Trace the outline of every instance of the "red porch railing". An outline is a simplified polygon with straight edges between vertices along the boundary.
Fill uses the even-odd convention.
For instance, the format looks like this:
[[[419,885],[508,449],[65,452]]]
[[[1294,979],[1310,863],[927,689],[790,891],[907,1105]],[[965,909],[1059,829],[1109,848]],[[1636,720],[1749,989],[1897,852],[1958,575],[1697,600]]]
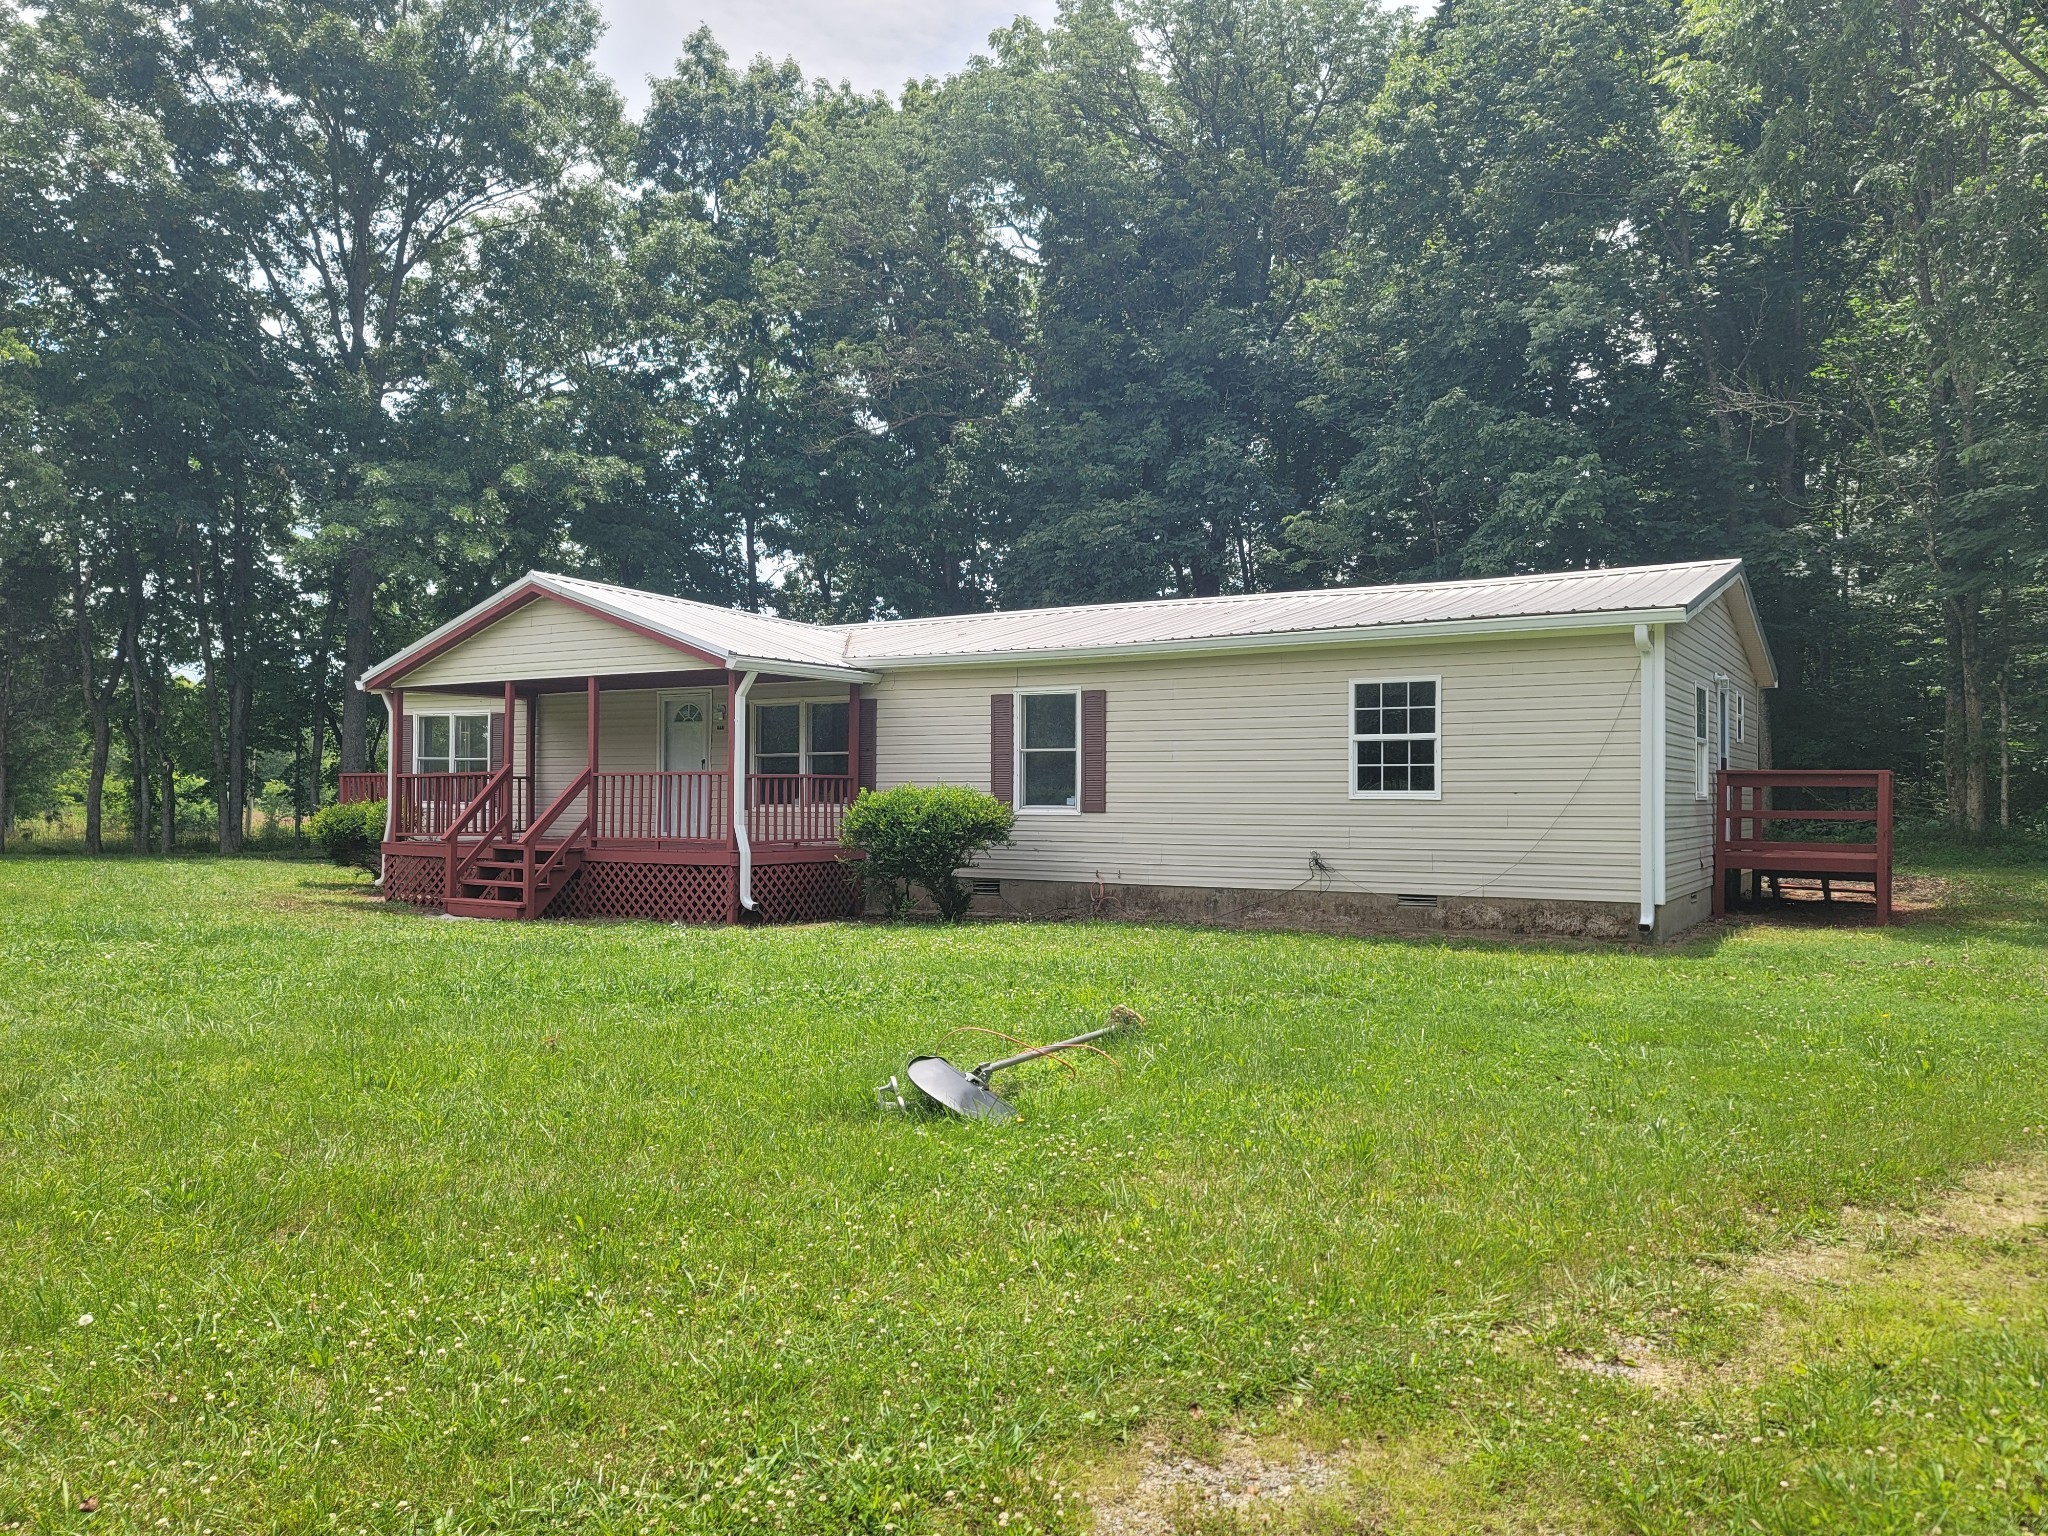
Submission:
[[[732,835],[733,798],[730,774],[700,770],[696,772],[602,772],[591,777],[588,836],[593,843],[727,843]],[[524,775],[509,776],[497,792],[509,805],[509,820],[500,826],[496,818],[507,806],[480,807],[496,775],[479,773],[399,775],[393,811],[393,837],[403,840],[445,840],[453,827],[458,839],[480,837],[490,824],[500,835],[525,833],[534,821],[532,778]],[[813,847],[837,845],[845,808],[858,792],[851,777],[841,775],[758,774],[747,777],[749,838],[759,847]],[[363,775],[375,781],[380,797],[386,783],[383,775]]]
[[[337,800],[342,804],[347,804],[384,799],[387,791],[387,775],[382,772],[352,772],[339,774]]]
[[[437,839],[462,818],[495,777],[488,773],[399,774],[392,817],[392,836],[402,839]],[[506,789],[510,801],[511,831],[524,829],[531,817],[531,780],[527,775],[510,776]]]
[[[1870,882],[1879,924],[1889,923],[1892,913],[1893,801],[1892,775],[1888,770],[1766,771],[1723,770],[1717,777],[1713,910],[1716,916],[1725,913],[1728,877],[1734,871]],[[1866,791],[1873,801],[1867,808],[1773,803],[1771,791],[1786,790],[1803,800],[1813,791]],[[1870,840],[1836,840],[1816,835],[1831,825],[1870,824],[1874,832]],[[1772,836],[1773,825],[1806,823],[1806,837]]]
[[[595,777],[592,835],[595,840],[662,842],[724,842],[731,833],[731,776],[721,771],[600,773]]]
[[[842,775],[754,774],[748,777],[748,827],[751,840],[758,845],[809,846],[837,844],[845,809],[856,793],[851,777]]]

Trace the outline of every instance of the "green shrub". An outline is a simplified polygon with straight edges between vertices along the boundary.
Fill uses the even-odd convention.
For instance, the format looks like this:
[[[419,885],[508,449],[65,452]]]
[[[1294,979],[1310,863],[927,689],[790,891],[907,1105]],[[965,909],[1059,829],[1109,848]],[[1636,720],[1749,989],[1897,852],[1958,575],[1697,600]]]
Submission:
[[[945,922],[958,921],[968,909],[972,893],[956,874],[990,849],[1012,843],[1013,809],[990,795],[968,787],[947,785],[923,787],[905,785],[880,792],[863,791],[844,814],[842,844],[866,854],[856,865],[865,886],[884,882],[899,916],[907,909],[913,884],[927,892]]]
[[[309,823],[311,833],[335,863],[376,873],[380,870],[380,853],[386,818],[386,801],[376,800],[324,806],[314,814]]]

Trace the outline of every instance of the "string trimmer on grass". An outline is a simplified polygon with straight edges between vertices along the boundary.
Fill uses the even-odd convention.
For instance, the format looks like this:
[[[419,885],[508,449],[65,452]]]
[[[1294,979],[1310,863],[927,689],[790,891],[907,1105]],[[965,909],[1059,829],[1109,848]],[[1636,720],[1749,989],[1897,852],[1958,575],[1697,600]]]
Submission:
[[[1017,1116],[1016,1108],[990,1090],[988,1083],[993,1073],[1072,1049],[1089,1049],[1114,1061],[1091,1042],[1144,1023],[1137,1011],[1120,1005],[1111,1009],[1106,1026],[1062,1041],[1028,1047],[1012,1055],[979,1064],[966,1072],[939,1055],[912,1057],[904,1073],[907,1085],[894,1076],[876,1089],[879,1106],[886,1110],[907,1111],[914,1108],[936,1108],[975,1120],[1004,1121]],[[987,1033],[1017,1044],[1024,1043],[997,1031],[968,1026],[950,1033]]]

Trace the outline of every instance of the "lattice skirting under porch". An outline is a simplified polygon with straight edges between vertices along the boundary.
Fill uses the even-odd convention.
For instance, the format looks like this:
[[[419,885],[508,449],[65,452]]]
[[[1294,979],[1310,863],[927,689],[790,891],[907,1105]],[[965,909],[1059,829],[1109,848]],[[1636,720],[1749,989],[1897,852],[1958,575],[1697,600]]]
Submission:
[[[853,870],[837,860],[757,865],[753,873],[753,892],[762,920],[772,923],[826,921],[857,916],[861,909],[860,889]]]
[[[720,924],[730,922],[736,902],[736,872],[733,866],[609,861],[593,859],[582,867],[545,914],[552,917],[616,917],[693,924]]]
[[[385,854],[383,865],[383,892],[385,900],[438,909],[444,898],[445,862],[439,853],[427,856],[393,854]]]

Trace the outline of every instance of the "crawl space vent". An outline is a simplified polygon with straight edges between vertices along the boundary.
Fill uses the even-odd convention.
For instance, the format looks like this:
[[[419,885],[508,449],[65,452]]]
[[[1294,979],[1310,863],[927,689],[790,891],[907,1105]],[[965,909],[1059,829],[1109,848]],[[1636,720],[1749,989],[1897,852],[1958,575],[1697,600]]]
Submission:
[[[978,895],[999,895],[1001,887],[999,880],[987,879],[976,879],[971,882],[971,894]]]
[[[1398,906],[1406,908],[1422,908],[1433,909],[1439,906],[1439,899],[1436,895],[1402,894],[1397,897]]]

